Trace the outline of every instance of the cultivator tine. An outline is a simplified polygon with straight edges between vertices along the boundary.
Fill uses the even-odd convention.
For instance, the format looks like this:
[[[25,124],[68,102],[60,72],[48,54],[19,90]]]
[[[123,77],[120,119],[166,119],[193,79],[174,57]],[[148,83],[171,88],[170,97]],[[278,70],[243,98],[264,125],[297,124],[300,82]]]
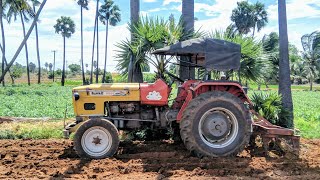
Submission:
[[[285,128],[278,126],[272,124],[264,118],[259,115],[259,114],[252,110],[251,113],[256,117],[254,122],[253,125],[254,131],[252,135],[256,137],[258,135],[262,138],[264,153],[268,156],[269,144],[271,141],[275,142],[284,152],[294,154],[292,155],[299,156],[300,144],[300,137],[301,136],[295,135],[294,130]]]

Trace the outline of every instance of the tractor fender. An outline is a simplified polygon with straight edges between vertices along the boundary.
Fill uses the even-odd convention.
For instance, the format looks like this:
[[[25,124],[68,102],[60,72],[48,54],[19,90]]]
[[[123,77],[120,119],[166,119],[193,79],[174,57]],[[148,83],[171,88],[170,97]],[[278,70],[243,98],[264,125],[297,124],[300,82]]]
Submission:
[[[210,81],[208,82],[201,82],[193,87],[191,87],[188,89],[186,98],[177,116],[177,121],[179,122],[182,118],[182,114],[185,109],[188,105],[190,101],[199,95],[210,91],[225,91],[238,97],[245,103],[249,104],[250,108],[252,105],[252,103],[246,93],[242,87],[238,82],[226,81]]]

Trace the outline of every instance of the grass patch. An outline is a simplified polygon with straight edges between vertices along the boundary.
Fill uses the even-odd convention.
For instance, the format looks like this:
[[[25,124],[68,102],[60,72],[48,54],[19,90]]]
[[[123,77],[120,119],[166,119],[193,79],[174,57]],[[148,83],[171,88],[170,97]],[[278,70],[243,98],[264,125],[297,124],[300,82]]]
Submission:
[[[59,138],[63,138],[63,134],[62,131],[64,126],[63,125],[63,121],[59,120],[60,121],[49,121],[25,122],[21,122],[5,123],[1,124],[0,135],[0,139],[42,139]]]
[[[320,100],[320,93],[318,92],[302,91],[292,91],[294,106],[294,115],[295,119],[294,123],[296,128],[300,129],[302,137],[307,138],[320,138],[320,103],[319,98]]]
[[[32,117],[39,118],[43,117],[58,118],[64,118],[66,109],[67,106],[67,117],[69,118],[74,116],[72,102],[72,86],[68,86],[62,87],[56,84],[43,84],[39,85],[35,84],[30,86],[24,85],[18,85],[3,87],[0,88],[0,116],[21,117]]]

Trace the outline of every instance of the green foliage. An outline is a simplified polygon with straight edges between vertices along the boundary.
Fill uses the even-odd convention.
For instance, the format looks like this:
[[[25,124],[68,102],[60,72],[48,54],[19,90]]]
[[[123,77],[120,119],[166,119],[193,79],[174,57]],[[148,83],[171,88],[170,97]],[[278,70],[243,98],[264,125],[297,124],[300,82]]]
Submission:
[[[20,12],[21,13],[24,20],[28,22],[30,19],[35,17],[35,13],[34,13],[32,8],[28,1],[24,0],[3,0],[2,2],[3,8],[5,12],[6,16],[5,16],[10,25],[12,19],[13,17],[15,22],[18,16],[20,16]]]
[[[238,6],[232,12],[231,19],[234,23],[235,26],[240,34],[248,34],[252,29],[253,35],[254,35],[256,28],[258,32],[264,27],[265,27],[268,22],[268,18],[267,17],[268,15],[264,4],[260,2],[256,2],[255,4],[251,4],[247,1],[242,1],[237,3]]]
[[[106,72],[106,74],[105,81],[103,82],[108,83],[112,83],[113,82],[112,75],[110,72]]]
[[[61,16],[61,18],[57,19],[57,22],[55,26],[54,24],[55,31],[57,34],[61,34],[63,37],[67,37],[67,38],[71,37],[71,35],[75,33],[75,24],[73,20],[69,17]]]
[[[115,5],[113,0],[105,0],[103,5],[100,7],[99,11],[99,15],[98,15],[101,22],[105,25],[108,23],[112,26],[116,26],[121,20],[121,18],[120,9],[118,5]]]
[[[117,66],[117,70],[123,75],[127,76],[131,56],[130,49],[133,51],[134,57],[134,66],[138,65],[142,69],[147,69],[149,65],[153,65],[157,70],[157,77],[165,78],[165,71],[168,67],[169,63],[163,56],[159,56],[151,55],[150,53],[155,50],[163,47],[169,45],[173,44],[179,41],[189,39],[193,37],[198,37],[202,34],[198,32],[184,32],[182,24],[182,20],[176,23],[173,17],[168,21],[158,18],[152,18],[144,17],[136,24],[129,24],[129,30],[134,36],[134,40],[132,41],[127,40],[120,42],[117,46],[119,50],[117,52],[116,58],[118,62]]]
[[[64,116],[65,110],[67,106],[67,117],[73,117],[73,111],[71,89],[72,87],[68,86],[64,87],[60,87],[56,85],[31,85],[30,87],[26,85],[16,85],[14,86],[0,88],[0,98],[2,103],[0,103],[0,116],[26,117],[40,117],[63,118]],[[69,83],[65,83],[68,85]]]
[[[20,78],[22,76],[24,69],[22,65],[18,63],[17,63],[11,67],[11,76],[15,79]]]
[[[62,74],[62,70],[61,69],[57,69],[56,72],[57,75],[61,76]]]
[[[33,73],[35,72],[36,66],[33,62],[30,62],[29,65],[29,71]]]
[[[71,73],[75,75],[80,73],[81,71],[81,66],[77,64],[71,64],[67,67],[70,69]]]
[[[271,123],[282,126],[286,126],[287,119],[285,119],[285,111],[282,107],[281,102],[281,96],[275,93],[256,93],[256,92],[251,95],[251,102],[252,100],[254,110],[260,114],[262,116],[271,122]]]
[[[319,77],[320,63],[319,64],[320,58],[320,32],[316,31],[312,33],[302,36],[301,41],[304,50],[303,55],[303,66],[304,64],[303,73],[304,77],[307,78],[310,84],[310,90],[312,90],[312,84],[315,79]]]
[[[77,3],[78,5],[87,10],[88,10],[88,6],[89,0],[78,0]]]

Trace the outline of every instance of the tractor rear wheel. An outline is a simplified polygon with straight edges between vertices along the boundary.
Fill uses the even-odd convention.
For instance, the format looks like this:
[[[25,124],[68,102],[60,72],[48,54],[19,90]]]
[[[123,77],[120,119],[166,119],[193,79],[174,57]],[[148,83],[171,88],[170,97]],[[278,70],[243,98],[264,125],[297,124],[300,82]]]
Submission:
[[[202,94],[192,100],[184,111],[182,119],[180,123],[180,135],[187,149],[199,157],[206,156],[214,157],[234,155],[243,150],[249,142],[251,131],[251,124],[250,113],[241,100],[237,97],[227,92],[217,91],[213,91]]]
[[[87,121],[83,123],[75,133],[74,142],[74,146],[77,153],[80,157],[86,158],[99,159],[113,156],[117,152],[120,140],[119,141],[118,131],[116,127],[110,121],[102,119],[92,119]]]

